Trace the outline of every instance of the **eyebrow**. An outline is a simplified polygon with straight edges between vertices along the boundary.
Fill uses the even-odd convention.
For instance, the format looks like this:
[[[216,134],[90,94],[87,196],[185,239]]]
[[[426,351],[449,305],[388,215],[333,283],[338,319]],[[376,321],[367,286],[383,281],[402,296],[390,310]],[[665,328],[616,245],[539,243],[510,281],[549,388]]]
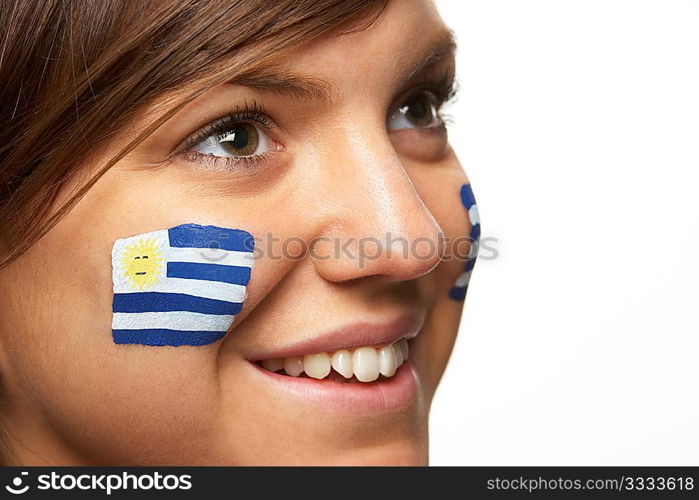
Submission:
[[[332,84],[326,80],[307,77],[290,71],[281,67],[270,64],[256,68],[252,73],[239,75],[226,83],[235,84],[288,96],[303,100],[315,100],[329,103],[332,99]]]
[[[412,65],[400,80],[399,87],[403,86],[417,75],[421,73],[425,72],[439,64],[455,51],[457,46],[453,31],[444,27],[429,45],[423,57],[419,58],[416,63]]]
[[[274,64],[259,66],[249,73],[245,73],[235,77],[226,83],[240,85],[260,90],[288,96],[301,100],[319,101],[329,105],[333,99],[333,86],[329,81],[318,78],[314,78],[298,74]],[[417,75],[426,71],[442,62],[446,57],[456,49],[456,43],[453,31],[443,27],[432,39],[423,53],[407,70],[399,80],[398,88],[401,88]]]

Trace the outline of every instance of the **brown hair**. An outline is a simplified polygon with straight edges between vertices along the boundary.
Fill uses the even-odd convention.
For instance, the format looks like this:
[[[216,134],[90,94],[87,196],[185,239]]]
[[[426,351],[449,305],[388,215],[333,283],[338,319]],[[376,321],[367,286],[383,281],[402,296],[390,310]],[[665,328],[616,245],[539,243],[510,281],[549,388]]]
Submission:
[[[372,23],[384,8],[387,0],[3,0],[0,4],[0,23],[5,31],[0,46],[0,269],[10,263],[59,221],[104,172],[191,99],[218,84],[254,69],[256,65],[288,48],[321,35],[343,24],[367,19]],[[184,86],[196,88],[187,98],[173,106],[121,152],[100,168],[95,176],[60,207],[53,207],[58,192],[78,165],[115,135],[142,107],[161,94]]]

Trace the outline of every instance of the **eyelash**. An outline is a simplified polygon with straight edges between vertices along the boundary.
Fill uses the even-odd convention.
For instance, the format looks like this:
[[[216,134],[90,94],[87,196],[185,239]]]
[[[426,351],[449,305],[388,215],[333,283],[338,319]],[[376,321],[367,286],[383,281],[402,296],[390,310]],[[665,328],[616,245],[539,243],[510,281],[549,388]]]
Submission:
[[[235,111],[204,126],[184,142],[178,149],[187,160],[210,162],[212,166],[218,166],[218,162],[224,162],[226,167],[230,167],[232,163],[239,164],[255,165],[269,153],[263,153],[254,155],[231,157],[222,157],[199,153],[188,150],[210,136],[222,136],[229,132],[235,124],[242,122],[253,122],[260,125],[268,131],[273,129],[277,126],[267,113],[263,105],[254,100],[249,104],[246,100],[242,107],[237,105]],[[424,91],[430,91],[436,98],[438,111],[446,104],[453,101],[456,97],[458,90],[457,81],[446,70],[439,80],[425,83],[414,88],[404,99],[409,99]],[[443,122],[451,122],[451,117],[441,115]]]
[[[453,75],[446,70],[438,81],[428,84],[427,88],[421,89],[431,91],[437,99],[440,108],[446,104],[452,102],[456,99],[458,92],[458,83]]]
[[[458,83],[453,74],[446,70],[438,80],[424,83],[412,90],[406,99],[409,99],[417,95],[422,91],[429,91],[435,96],[437,103],[437,110],[443,122],[443,127],[454,122],[451,115],[443,114],[442,107],[455,101],[458,95],[459,87]]]
[[[256,122],[269,130],[273,129],[276,125],[269,117],[262,105],[254,100],[250,105],[246,100],[242,107],[236,106],[235,111],[204,126],[184,142],[178,149],[185,150],[194,146],[203,140],[211,136],[220,136],[229,132],[234,125],[241,122]]]

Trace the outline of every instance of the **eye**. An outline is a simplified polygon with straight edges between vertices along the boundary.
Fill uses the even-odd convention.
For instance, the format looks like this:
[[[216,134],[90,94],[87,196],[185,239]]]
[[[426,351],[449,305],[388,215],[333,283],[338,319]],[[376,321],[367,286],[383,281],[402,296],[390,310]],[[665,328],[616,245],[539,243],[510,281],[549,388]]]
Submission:
[[[428,129],[442,126],[444,123],[439,113],[439,103],[437,97],[430,91],[424,90],[415,94],[397,108],[397,109],[390,117],[388,121],[388,130],[417,129]]]
[[[189,150],[200,154],[224,157],[245,157],[261,155],[272,150],[272,141],[266,133],[258,126],[251,123],[243,122],[236,122],[229,125],[224,133],[216,133],[209,135],[199,142],[191,147]]]

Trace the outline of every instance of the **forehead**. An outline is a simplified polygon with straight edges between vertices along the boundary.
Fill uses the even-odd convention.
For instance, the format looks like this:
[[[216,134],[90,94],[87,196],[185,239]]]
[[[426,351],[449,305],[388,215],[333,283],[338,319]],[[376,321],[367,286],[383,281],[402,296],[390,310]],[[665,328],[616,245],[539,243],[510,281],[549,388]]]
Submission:
[[[334,87],[348,91],[360,87],[365,92],[373,80],[384,85],[397,78],[427,49],[432,42],[447,30],[432,2],[428,0],[391,0],[377,19],[367,27],[365,21],[356,32],[354,27],[343,26],[323,36],[305,43],[285,53],[274,63],[295,72],[314,76],[331,82]]]

